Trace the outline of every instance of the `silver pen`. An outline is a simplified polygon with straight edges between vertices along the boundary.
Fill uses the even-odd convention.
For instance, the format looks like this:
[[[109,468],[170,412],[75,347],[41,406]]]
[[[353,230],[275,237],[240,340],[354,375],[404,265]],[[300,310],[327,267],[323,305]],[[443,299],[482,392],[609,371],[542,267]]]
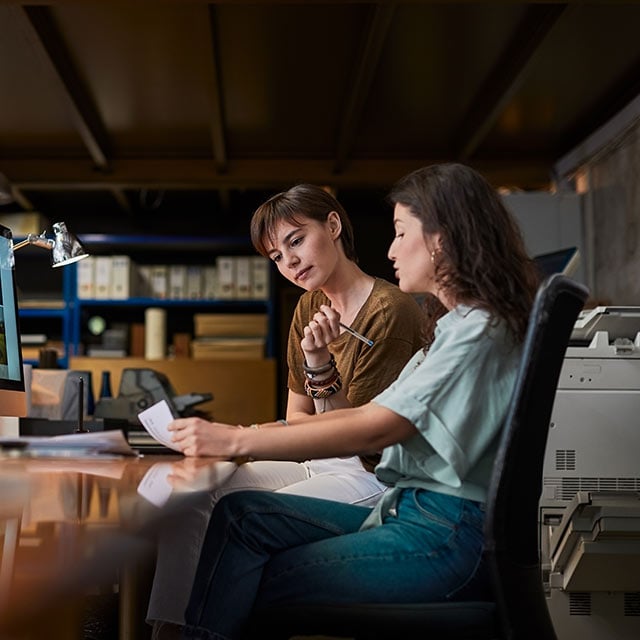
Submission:
[[[373,346],[374,342],[356,331],[347,325],[339,321],[340,326],[346,330],[346,331],[366,344],[371,347]]]

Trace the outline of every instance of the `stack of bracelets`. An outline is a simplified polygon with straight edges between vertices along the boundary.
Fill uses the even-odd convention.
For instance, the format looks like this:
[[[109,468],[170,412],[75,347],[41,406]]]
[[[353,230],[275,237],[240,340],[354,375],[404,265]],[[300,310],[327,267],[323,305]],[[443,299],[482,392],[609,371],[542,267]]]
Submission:
[[[309,367],[304,361],[303,368],[306,376],[305,383],[305,390],[307,395],[315,399],[322,399],[327,398],[341,390],[342,386],[342,380],[339,372],[336,367],[335,359],[332,353],[329,363],[318,367]],[[318,381],[315,377],[331,372],[328,377]]]

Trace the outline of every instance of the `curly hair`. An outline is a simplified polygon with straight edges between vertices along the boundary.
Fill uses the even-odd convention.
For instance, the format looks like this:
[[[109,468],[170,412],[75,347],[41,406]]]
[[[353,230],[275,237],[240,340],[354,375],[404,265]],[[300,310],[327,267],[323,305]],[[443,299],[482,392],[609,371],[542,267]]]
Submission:
[[[319,186],[302,183],[294,186],[287,190],[274,195],[256,209],[252,217],[250,225],[250,234],[253,245],[257,252],[268,258],[267,241],[275,241],[275,232],[277,224],[282,221],[299,224],[302,218],[312,219],[321,222],[325,222],[331,212],[336,212],[340,218],[342,227],[340,237],[346,257],[356,263],[358,259],[355,249],[354,233],[352,224],[344,208],[336,198]]]
[[[435,253],[435,279],[441,289],[460,302],[486,310],[495,320],[502,318],[516,339],[522,340],[525,334],[531,309],[540,278],[534,262],[527,254],[519,226],[496,191],[483,176],[468,166],[456,163],[446,163],[423,167],[401,178],[390,191],[388,198],[391,203],[404,205],[421,221],[425,234],[441,233],[441,249]]]

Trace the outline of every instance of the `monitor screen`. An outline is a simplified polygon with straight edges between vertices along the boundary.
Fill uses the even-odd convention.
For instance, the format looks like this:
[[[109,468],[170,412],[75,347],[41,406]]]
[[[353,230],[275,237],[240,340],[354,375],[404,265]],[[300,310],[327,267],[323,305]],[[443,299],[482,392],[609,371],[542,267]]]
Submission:
[[[547,253],[538,255],[533,258],[543,276],[549,276],[558,273],[568,276],[572,276],[578,266],[580,258],[580,251],[575,247],[570,247]]]
[[[13,251],[12,246],[12,235],[10,229],[0,224],[0,416],[26,416],[26,397],[18,314],[17,295],[15,280]]]

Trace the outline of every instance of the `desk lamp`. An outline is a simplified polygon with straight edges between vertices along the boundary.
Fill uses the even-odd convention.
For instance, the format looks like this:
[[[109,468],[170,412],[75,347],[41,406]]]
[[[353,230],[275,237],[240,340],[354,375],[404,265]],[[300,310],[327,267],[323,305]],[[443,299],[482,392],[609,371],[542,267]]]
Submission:
[[[52,258],[51,263],[54,268],[73,263],[89,256],[86,252],[77,238],[67,230],[66,224],[62,222],[53,223],[54,239],[46,237],[45,232],[39,235],[35,234],[30,234],[23,240],[13,244],[13,252],[27,245],[32,245],[51,250],[52,252]]]
[[[14,243],[10,229],[0,225],[0,230],[7,241],[6,252],[6,265],[0,264],[5,267],[7,277],[3,292],[5,296],[5,338],[6,348],[11,350],[12,358],[16,363],[18,383],[15,387],[22,398],[22,406],[27,396],[24,387],[24,374],[21,353],[21,344],[18,327],[17,300],[15,282],[13,278],[14,258],[13,254],[16,250],[29,245],[37,246],[51,251],[51,263],[52,267],[64,266],[78,261],[89,256],[77,238],[68,231],[65,222],[57,222],[53,225],[54,239],[48,238],[44,231],[41,235],[33,234],[28,234],[24,240]],[[12,327],[12,333],[6,334],[8,294],[13,293],[10,299],[14,302],[15,318]],[[20,407],[12,413],[19,416],[26,415],[26,409]],[[79,393],[84,394],[84,386],[81,378],[79,385]],[[83,413],[83,398],[79,399],[79,411]],[[81,415],[79,422],[78,431],[84,431]],[[0,391],[3,383],[2,372],[0,368]],[[12,338],[9,342],[6,337]]]

